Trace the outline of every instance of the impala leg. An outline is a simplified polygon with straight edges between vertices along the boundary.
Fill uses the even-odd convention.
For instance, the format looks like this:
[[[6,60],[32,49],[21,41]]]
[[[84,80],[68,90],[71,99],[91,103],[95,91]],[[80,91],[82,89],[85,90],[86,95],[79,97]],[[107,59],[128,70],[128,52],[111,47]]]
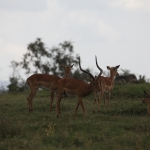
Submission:
[[[103,96],[104,92],[105,91],[101,91],[99,96],[98,103],[98,112],[100,112],[100,102]]]
[[[52,105],[54,98],[55,91],[51,91],[51,95],[50,93],[51,97],[50,104],[50,113],[52,110]]]
[[[29,111],[33,111],[32,102],[33,99],[38,89],[39,88],[35,88],[33,91],[32,89],[28,97],[27,98],[29,109]]]
[[[94,111],[93,111],[95,114],[96,106],[96,101],[98,97],[97,94],[97,92],[94,92],[94,99],[95,97],[94,102]]]
[[[81,101],[81,105],[83,112],[84,118],[86,118],[84,105],[82,99]]]
[[[108,108],[110,108],[110,100],[111,92],[109,92],[108,95]]]
[[[106,100],[107,96],[106,98],[106,93],[104,93],[104,107],[106,104]]]
[[[76,106],[75,112],[73,118],[74,119],[76,115],[76,113],[81,102],[81,100],[79,99]]]
[[[57,99],[56,106],[56,110],[57,118],[59,118],[60,111],[59,106],[60,108],[59,104],[60,106],[60,99]]]
[[[60,103],[63,96],[63,93],[59,94],[58,94],[57,98],[56,107],[57,118],[59,118],[60,110]]]

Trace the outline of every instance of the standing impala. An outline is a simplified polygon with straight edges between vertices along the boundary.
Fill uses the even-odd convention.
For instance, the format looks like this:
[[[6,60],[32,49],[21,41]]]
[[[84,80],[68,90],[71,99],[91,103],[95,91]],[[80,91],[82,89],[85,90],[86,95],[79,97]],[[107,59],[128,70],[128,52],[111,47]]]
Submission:
[[[150,94],[148,92],[144,91],[145,97],[142,101],[142,103],[148,103],[148,105],[147,112],[149,116],[150,114]]]
[[[58,88],[57,101],[56,108],[57,118],[59,117],[60,111],[60,103],[63,96],[64,91],[67,94],[72,95],[76,95],[78,98],[78,100],[75,111],[73,118],[75,118],[77,110],[78,110],[79,105],[81,105],[83,111],[84,119],[85,117],[85,110],[84,105],[82,101],[82,99],[86,96],[87,96],[93,92],[94,91],[99,91],[99,80],[95,78],[94,77],[92,74],[82,69],[80,63],[80,57],[79,60],[79,64],[80,70],[89,75],[92,79],[90,83],[89,84],[82,80],[73,78],[65,78],[58,81]],[[101,74],[100,72],[99,77]]]
[[[40,87],[43,88],[49,89],[50,91],[51,98],[50,107],[50,112],[52,109],[52,105],[54,97],[54,95],[57,90],[57,84],[60,79],[63,79],[59,77],[54,75],[42,74],[34,74],[30,76],[27,80],[27,84],[29,85],[30,89],[30,93],[28,97],[27,98],[28,103],[29,107],[29,111],[33,111],[32,102],[33,99],[37,91]],[[66,66],[62,65],[62,66],[64,69],[65,70],[64,77],[65,78],[69,77],[71,73],[71,68],[72,70],[73,65],[69,66]]]
[[[110,77],[106,77],[100,76],[98,77],[100,84],[100,89],[101,87],[100,94],[98,100],[98,112],[100,112],[100,101],[102,98],[104,94],[104,93],[108,93],[108,106],[110,106],[110,99],[111,93],[113,89],[114,83],[114,76],[119,76],[119,72],[118,74],[117,69],[118,69],[120,65],[113,67],[111,67],[107,66],[107,68],[110,72]],[[98,66],[97,60],[97,57],[95,57],[96,63],[97,68],[100,70],[102,69]],[[95,106],[96,104],[96,99],[97,93],[95,93]],[[105,97],[104,99],[104,106],[105,104]]]

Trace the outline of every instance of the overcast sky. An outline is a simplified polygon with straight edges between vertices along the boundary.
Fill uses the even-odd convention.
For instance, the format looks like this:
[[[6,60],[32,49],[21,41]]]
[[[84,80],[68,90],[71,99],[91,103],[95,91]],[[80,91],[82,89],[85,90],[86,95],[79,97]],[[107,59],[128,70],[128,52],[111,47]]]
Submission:
[[[150,0],[73,0],[4,0],[0,0],[0,69],[0,80],[8,80],[13,70],[9,67],[12,60],[21,61],[23,54],[27,52],[27,45],[40,37],[49,49],[65,41],[73,41],[74,49],[75,54],[80,54],[82,62],[82,68],[91,68],[96,71],[97,71],[95,63],[95,55],[97,55],[99,66],[106,72],[106,66],[113,66],[120,65],[120,69],[128,69],[131,73],[135,73],[137,75],[144,75],[148,78],[150,78]]]

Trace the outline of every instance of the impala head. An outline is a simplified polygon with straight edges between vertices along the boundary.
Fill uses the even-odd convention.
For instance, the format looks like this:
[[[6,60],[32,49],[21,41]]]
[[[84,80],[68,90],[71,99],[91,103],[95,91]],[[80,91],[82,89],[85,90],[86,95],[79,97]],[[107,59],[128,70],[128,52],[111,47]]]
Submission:
[[[71,76],[71,70],[74,64],[70,66],[67,66],[61,65],[65,70],[64,77],[67,77]]]
[[[113,67],[107,66],[107,69],[110,70],[111,73],[115,76],[119,76],[119,72],[118,74],[117,69],[118,69],[120,65]]]
[[[100,91],[99,82],[98,78],[95,78],[91,73],[86,71],[81,68],[80,60],[80,56],[79,59],[79,67],[81,71],[87,74],[92,78],[89,80],[91,85],[92,85],[93,91]]]
[[[148,92],[144,91],[145,98],[142,100],[142,103],[150,103],[150,94]]]

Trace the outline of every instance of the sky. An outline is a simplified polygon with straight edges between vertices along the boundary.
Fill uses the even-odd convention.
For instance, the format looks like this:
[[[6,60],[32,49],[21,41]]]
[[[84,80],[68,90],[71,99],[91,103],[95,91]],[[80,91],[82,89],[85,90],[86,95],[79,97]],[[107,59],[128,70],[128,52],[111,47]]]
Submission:
[[[27,45],[32,42],[34,42],[37,38],[41,38],[48,48],[51,48],[65,41],[73,41],[74,53],[80,55],[82,62],[81,61],[82,68],[90,68],[95,71],[99,71],[98,70],[95,64],[95,54],[97,57],[99,66],[106,72],[106,66],[111,66],[121,65],[119,70],[121,73],[121,69],[128,70],[133,73],[138,77],[140,75],[145,75],[148,80],[150,77],[150,0],[78,0],[70,1],[72,0],[0,0],[0,19],[1,17],[0,26],[0,81],[8,81],[10,76],[12,76],[12,69],[10,66],[12,59],[18,62],[22,60],[23,56],[27,51]]]

